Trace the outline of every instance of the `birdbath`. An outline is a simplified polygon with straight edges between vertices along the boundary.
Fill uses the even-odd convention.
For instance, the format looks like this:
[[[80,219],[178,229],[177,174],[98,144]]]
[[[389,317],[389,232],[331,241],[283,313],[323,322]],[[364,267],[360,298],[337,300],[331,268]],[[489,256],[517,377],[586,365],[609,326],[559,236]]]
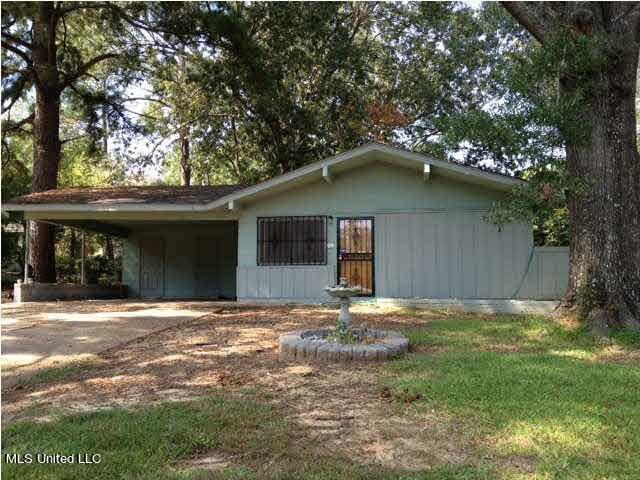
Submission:
[[[325,287],[325,292],[332,297],[339,299],[341,307],[336,328],[325,328],[295,331],[280,336],[279,341],[280,359],[288,361],[292,360],[340,362],[363,361],[384,361],[404,354],[408,351],[409,343],[408,339],[399,332],[384,330],[372,329],[365,327],[351,328],[351,316],[349,310],[350,298],[361,293],[362,289],[358,286],[349,287],[346,280],[342,278],[338,285]]]
[[[338,323],[343,325],[347,329],[351,327],[352,318],[350,312],[349,312],[350,298],[361,293],[361,287],[357,286],[349,287],[345,278],[341,278],[340,283],[336,286],[328,286],[324,289],[327,294],[335,298],[338,298],[340,302],[340,311],[338,319]]]

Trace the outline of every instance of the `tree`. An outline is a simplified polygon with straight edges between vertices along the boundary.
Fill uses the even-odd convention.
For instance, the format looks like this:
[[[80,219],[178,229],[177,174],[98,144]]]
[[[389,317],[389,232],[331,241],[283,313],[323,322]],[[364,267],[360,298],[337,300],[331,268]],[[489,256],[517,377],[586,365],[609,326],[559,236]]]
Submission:
[[[98,68],[105,72],[105,64],[126,79],[127,65],[136,62],[139,57],[139,37],[130,35],[132,31],[142,28],[151,28],[148,22],[135,18],[139,14],[143,19],[148,6],[139,3],[119,4],[108,2],[10,2],[3,6],[2,13],[3,131],[28,130],[33,139],[33,168],[31,190],[35,192],[56,188],[63,144],[76,140],[72,138],[61,139],[61,105],[65,102],[76,102],[77,111],[84,109],[86,133],[96,137],[101,130],[95,126],[100,116],[95,112],[107,104],[116,109],[117,89],[110,99],[104,89],[105,81],[94,76]],[[55,281],[54,230],[46,223],[32,222],[30,263],[33,267],[35,280],[45,282]],[[11,109],[22,102],[29,102],[34,97],[32,113],[17,121],[9,121]]]
[[[202,56],[190,51],[183,46],[176,48],[173,55],[162,54],[149,62],[147,78],[150,85],[149,95],[140,100],[149,103],[141,117],[146,133],[155,141],[152,154],[158,151],[165,155],[163,163],[166,169],[177,156],[180,184],[187,186],[191,185],[194,174],[201,173],[192,165],[199,154],[200,146],[215,129],[211,127],[219,122],[218,105],[212,102],[212,96],[205,91],[200,83],[193,81],[190,71],[193,63],[201,62]]]
[[[540,56],[546,60],[547,70],[556,73],[558,83],[557,104],[572,106],[570,122],[558,125],[566,146],[566,163],[569,177],[581,181],[585,188],[567,190],[571,226],[569,284],[565,299],[565,306],[579,306],[583,315],[599,330],[615,325],[640,326],[640,156],[637,149],[635,101],[640,40],[640,4],[633,2],[503,2],[504,7],[541,45]]]
[[[454,119],[480,108],[496,96],[490,81],[490,66],[499,58],[495,33],[484,29],[475,11],[456,2],[419,2],[403,3],[398,2],[380,5],[376,23],[380,45],[376,66],[378,80],[376,84],[381,96],[394,104],[407,120],[406,125],[398,124],[394,133],[390,138],[414,150],[442,157],[459,150],[460,136],[451,134],[465,130],[454,124]]]
[[[250,4],[236,3],[202,13],[199,18],[202,41],[213,53],[201,60],[194,70],[194,77],[212,97],[211,104],[217,105],[218,121],[212,123],[206,136],[210,154],[219,168],[227,171],[239,181],[250,182],[288,171],[315,160],[355,146],[367,139],[367,106],[373,94],[369,61],[375,44],[372,34],[375,4],[357,4],[312,2],[304,4],[255,2]]]
[[[30,123],[32,127],[34,157],[31,190],[35,192],[56,188],[62,142],[60,138],[60,115],[61,97],[64,91],[71,88],[83,77],[89,75],[93,67],[118,55],[115,51],[98,48],[88,54],[77,44],[78,39],[67,29],[83,10],[84,4],[46,2],[28,3],[19,2],[4,5],[2,12],[2,46],[5,51],[2,68],[8,78],[4,98],[7,104],[2,106],[4,114],[33,88],[35,92],[35,104],[33,114],[13,124],[10,128],[18,128]],[[49,224],[35,222],[31,232],[31,262],[36,281],[47,282],[55,281],[55,264],[53,230]]]

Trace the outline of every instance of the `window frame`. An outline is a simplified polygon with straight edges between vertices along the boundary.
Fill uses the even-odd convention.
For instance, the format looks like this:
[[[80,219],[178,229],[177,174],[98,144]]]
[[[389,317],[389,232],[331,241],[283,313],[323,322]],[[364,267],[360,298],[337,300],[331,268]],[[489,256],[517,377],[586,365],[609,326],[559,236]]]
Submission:
[[[268,267],[289,266],[293,267],[304,266],[324,266],[328,265],[328,224],[329,216],[325,215],[278,215],[276,216],[261,216],[256,218],[256,265]],[[285,262],[265,261],[261,256],[262,248],[264,241],[262,238],[261,222],[279,220],[285,220],[288,219],[316,219],[320,220],[324,223],[322,231],[324,237],[321,251],[323,258],[321,262],[293,262],[294,255],[292,251],[289,255],[289,260]],[[293,245],[295,243],[301,243],[304,241],[293,242],[290,240],[283,240],[289,242]],[[321,242],[317,239],[317,243]]]

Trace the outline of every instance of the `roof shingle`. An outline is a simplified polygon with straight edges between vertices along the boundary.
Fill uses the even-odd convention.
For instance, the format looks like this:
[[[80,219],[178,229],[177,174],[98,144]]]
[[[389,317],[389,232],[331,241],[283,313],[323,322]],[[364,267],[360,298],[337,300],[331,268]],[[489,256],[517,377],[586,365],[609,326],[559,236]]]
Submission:
[[[12,199],[9,203],[26,205],[43,204],[99,204],[104,205],[162,203],[181,205],[197,205],[211,202],[245,187],[244,185],[216,185],[214,186],[132,186],[99,188],[91,187],[78,187],[58,189],[34,193]]]

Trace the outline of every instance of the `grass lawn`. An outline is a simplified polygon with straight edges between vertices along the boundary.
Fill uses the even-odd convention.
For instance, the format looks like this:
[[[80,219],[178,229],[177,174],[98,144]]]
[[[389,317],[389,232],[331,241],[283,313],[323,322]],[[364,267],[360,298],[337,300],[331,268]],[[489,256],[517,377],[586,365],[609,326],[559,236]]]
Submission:
[[[380,392],[376,402],[390,402],[395,416],[426,427],[412,443],[423,441],[422,454],[429,456],[429,437],[448,441],[459,455],[450,462],[434,462],[431,468],[418,471],[379,465],[348,454],[348,448],[336,450],[326,447],[301,424],[288,417],[286,409],[268,401],[270,393],[257,386],[252,396],[238,395],[230,389],[219,389],[203,399],[124,409],[110,409],[81,414],[63,415],[42,421],[17,421],[3,430],[3,453],[101,453],[100,465],[7,465],[3,459],[2,479],[148,479],[181,478],[311,479],[634,479],[640,475],[640,335],[622,334],[607,342],[596,341],[579,328],[539,317],[461,315],[438,318],[424,312],[407,310],[400,313],[418,321],[404,332],[410,337],[413,352],[405,358],[381,365],[375,372]],[[214,456],[222,459],[215,468],[190,468],[189,459]],[[36,382],[61,382],[66,372],[58,370],[49,375],[41,373]],[[436,423],[424,423],[427,416],[438,419]]]

